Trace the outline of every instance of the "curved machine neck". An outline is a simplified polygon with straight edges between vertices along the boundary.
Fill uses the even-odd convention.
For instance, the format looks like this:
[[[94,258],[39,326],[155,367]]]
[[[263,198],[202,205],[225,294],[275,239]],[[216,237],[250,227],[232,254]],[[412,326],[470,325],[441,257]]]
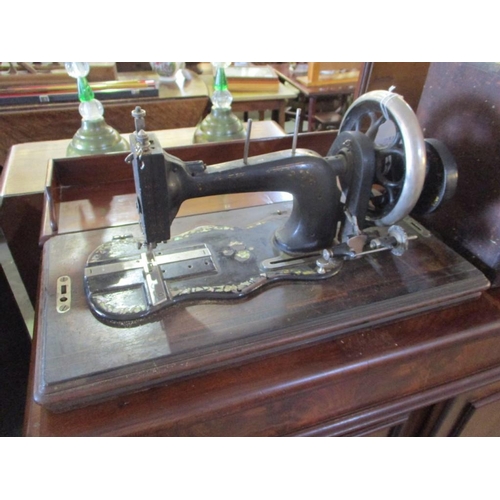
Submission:
[[[188,199],[220,194],[271,191],[284,191],[293,195],[294,199],[292,212],[287,222],[275,235],[275,243],[280,250],[289,253],[300,253],[313,251],[331,246],[335,237],[340,198],[340,192],[337,186],[337,176],[345,170],[345,160],[341,155],[326,159],[309,150],[283,151],[207,167],[201,162],[185,162],[164,152],[154,136],[146,151],[135,143],[135,135],[131,135],[132,151],[137,151],[134,155],[133,164],[141,223],[146,242],[151,245],[170,239],[170,227],[183,201]]]

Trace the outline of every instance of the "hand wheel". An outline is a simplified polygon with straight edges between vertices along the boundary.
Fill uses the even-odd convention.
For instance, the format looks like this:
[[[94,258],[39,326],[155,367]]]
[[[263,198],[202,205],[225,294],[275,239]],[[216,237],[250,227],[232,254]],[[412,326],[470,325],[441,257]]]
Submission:
[[[376,224],[387,225],[395,224],[411,212],[419,199],[423,188],[426,175],[426,147],[422,131],[418,121],[410,106],[399,95],[392,92],[379,90],[366,93],[354,101],[343,117],[339,132],[350,131],[361,131],[374,142],[376,154],[376,167],[367,215],[367,219],[374,221]]]

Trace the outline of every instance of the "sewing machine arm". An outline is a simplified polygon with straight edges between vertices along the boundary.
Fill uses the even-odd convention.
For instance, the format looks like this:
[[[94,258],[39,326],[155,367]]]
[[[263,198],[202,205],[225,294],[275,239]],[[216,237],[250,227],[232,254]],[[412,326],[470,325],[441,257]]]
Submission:
[[[138,198],[138,209],[146,243],[154,245],[170,239],[170,227],[182,203],[188,199],[221,194],[267,191],[286,191],[294,196],[292,213],[283,227],[276,232],[274,242],[279,249],[288,253],[305,253],[332,246],[337,230],[336,221],[341,220],[340,192],[337,182],[338,177],[348,178],[351,185],[346,205],[350,214],[360,221],[364,221],[370,193],[370,182],[374,169],[374,152],[372,142],[359,132],[346,132],[339,137],[335,155],[324,158],[310,150],[287,150],[206,167],[202,162],[185,162],[165,152],[154,136],[149,137],[147,150],[138,143],[135,136],[131,137],[133,150],[137,151],[133,158],[133,166]]]

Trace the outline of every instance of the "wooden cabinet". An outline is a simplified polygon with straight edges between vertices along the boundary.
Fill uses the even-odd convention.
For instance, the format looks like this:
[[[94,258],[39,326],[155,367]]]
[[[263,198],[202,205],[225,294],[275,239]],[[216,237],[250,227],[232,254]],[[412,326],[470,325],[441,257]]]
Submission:
[[[473,398],[461,407],[460,417],[454,423],[453,427],[448,435],[465,437],[478,436],[484,437],[493,436],[499,436],[500,422],[500,391],[498,387],[493,393],[486,397],[477,399]]]
[[[91,435],[206,436],[382,436],[500,435],[498,414],[500,379],[500,290],[486,293],[479,299],[384,326],[363,330],[310,346],[180,381],[62,413],[53,413],[36,404],[30,395],[28,399],[25,431],[27,435],[49,435],[87,436]]]
[[[421,430],[420,435],[434,436],[469,437],[500,437],[500,383],[494,382],[459,395],[440,404],[430,410],[426,424]]]

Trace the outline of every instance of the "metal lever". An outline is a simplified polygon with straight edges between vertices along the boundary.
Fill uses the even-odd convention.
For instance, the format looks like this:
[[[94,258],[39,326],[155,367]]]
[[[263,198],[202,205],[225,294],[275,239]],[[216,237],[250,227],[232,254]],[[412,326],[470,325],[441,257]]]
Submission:
[[[250,139],[251,133],[252,121],[250,118],[247,123],[247,132],[245,142],[244,151],[243,162],[246,166],[248,164],[247,162],[248,158]]]
[[[370,254],[385,251],[390,251],[393,255],[400,256],[408,249],[408,240],[418,239],[416,235],[408,235],[401,226],[394,225],[388,228],[386,236],[370,239],[367,234],[361,234],[351,237],[347,241],[323,250],[322,255],[316,262],[316,272],[322,275],[336,265],[339,259],[345,259],[349,260],[358,258]],[[365,245],[369,242],[369,249],[365,250]]]

